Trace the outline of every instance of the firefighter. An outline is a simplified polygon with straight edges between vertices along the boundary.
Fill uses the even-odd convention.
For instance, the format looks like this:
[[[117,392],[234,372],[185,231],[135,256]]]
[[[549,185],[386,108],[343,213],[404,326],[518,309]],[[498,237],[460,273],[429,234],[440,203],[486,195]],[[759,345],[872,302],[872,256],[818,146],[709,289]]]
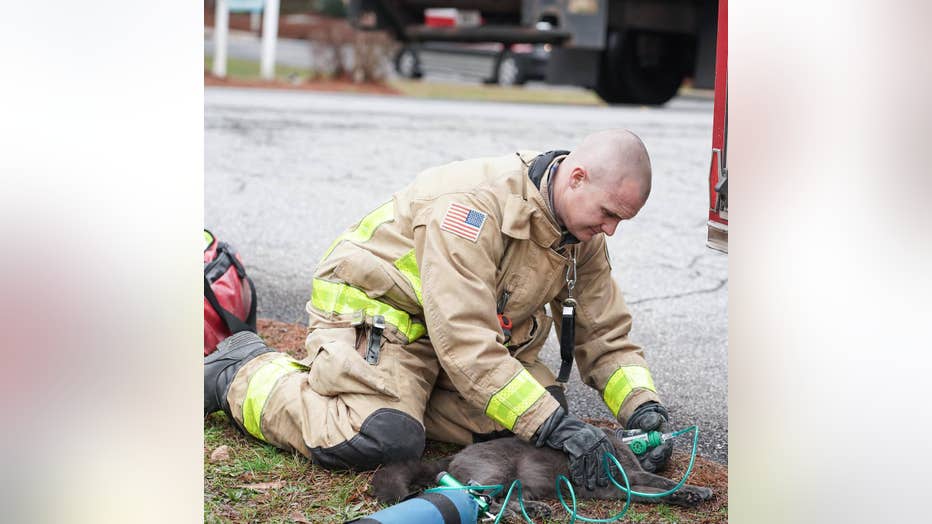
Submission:
[[[597,390],[622,426],[647,430],[660,430],[669,417],[659,398],[641,348],[627,339],[633,321],[612,276],[605,236],[613,234],[621,221],[636,216],[650,193],[651,167],[642,140],[627,130],[607,130],[587,136],[575,151],[519,152],[499,157],[460,161],[427,170],[335,240],[325,252],[312,278],[306,358],[298,360],[269,349],[255,333],[241,332],[227,339],[205,361],[205,413],[223,409],[241,430],[285,450],[296,450],[324,468],[368,470],[384,463],[421,457],[427,438],[464,445],[508,434],[567,453],[574,484],[592,487],[608,483],[600,458],[613,448],[600,430],[569,414],[562,383],[537,357],[553,325],[576,335],[561,347],[566,376],[574,358],[583,381]],[[673,450],[668,442],[640,458],[648,471],[660,470]]]

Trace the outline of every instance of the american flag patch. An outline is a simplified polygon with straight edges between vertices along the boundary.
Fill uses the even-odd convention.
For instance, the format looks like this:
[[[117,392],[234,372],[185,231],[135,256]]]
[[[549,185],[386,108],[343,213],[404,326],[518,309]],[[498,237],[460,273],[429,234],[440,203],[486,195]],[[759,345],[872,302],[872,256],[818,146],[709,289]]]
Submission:
[[[441,224],[441,229],[475,242],[479,235],[486,218],[486,214],[457,203],[451,203],[448,208]]]

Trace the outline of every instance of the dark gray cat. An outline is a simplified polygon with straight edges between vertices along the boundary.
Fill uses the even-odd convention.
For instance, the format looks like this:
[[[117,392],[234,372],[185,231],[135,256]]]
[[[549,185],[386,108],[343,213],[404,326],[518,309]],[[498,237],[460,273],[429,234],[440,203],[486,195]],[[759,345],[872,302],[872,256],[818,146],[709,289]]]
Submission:
[[[420,489],[436,486],[436,475],[444,470],[464,484],[473,481],[482,485],[503,485],[506,489],[498,496],[502,498],[513,480],[520,479],[528,513],[542,517],[549,514],[549,505],[533,501],[541,499],[556,499],[555,480],[560,475],[570,478],[566,454],[548,447],[539,448],[511,436],[471,445],[452,456],[432,462],[412,461],[387,465],[375,473],[372,479],[370,491],[382,503],[393,503]],[[673,488],[677,482],[643,470],[636,457],[614,432],[606,429],[606,433],[616,450],[616,456],[627,474],[632,490],[647,493],[659,493]],[[691,507],[710,499],[714,492],[709,488],[685,484],[676,492],[661,498],[632,497],[632,501],[663,503]],[[625,494],[611,484],[591,491],[574,485],[577,499],[625,499]],[[518,506],[509,501],[508,510],[519,512]],[[568,490],[564,487],[564,497],[569,502]],[[615,478],[623,484],[621,476],[616,473]]]

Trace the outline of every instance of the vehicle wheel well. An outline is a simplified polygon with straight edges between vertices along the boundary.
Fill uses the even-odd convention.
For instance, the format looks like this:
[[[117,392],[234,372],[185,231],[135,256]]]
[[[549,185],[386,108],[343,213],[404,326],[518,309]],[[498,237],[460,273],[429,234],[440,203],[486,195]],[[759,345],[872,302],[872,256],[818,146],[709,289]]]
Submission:
[[[560,25],[560,20],[558,14],[554,12],[545,12],[540,15],[538,22],[545,22],[550,24],[552,29],[557,29]]]

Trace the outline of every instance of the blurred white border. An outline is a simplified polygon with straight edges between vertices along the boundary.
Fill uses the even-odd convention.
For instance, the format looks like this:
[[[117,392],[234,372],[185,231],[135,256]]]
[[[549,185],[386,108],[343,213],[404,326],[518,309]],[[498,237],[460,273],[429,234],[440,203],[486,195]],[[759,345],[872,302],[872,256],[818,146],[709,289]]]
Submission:
[[[923,87],[929,82],[928,2],[800,2],[763,3],[730,4],[730,145],[730,243],[729,350],[730,520],[737,522],[846,522],[911,521],[927,512],[922,506],[930,460],[929,409],[922,404],[930,369],[932,297],[931,184],[926,156],[930,143],[930,98]]]
[[[5,313],[2,381],[4,421],[0,502],[6,522],[193,522],[203,520],[201,377],[200,229],[203,221],[203,5],[175,0],[143,3],[106,0],[98,2],[18,2],[5,5],[0,42],[4,57],[0,106],[2,188],[0,192],[0,229],[2,236],[0,311]]]
[[[930,452],[930,415],[924,401],[930,369],[930,331],[932,194],[927,156],[930,137],[928,3],[797,2],[730,5],[730,291],[730,520],[734,522],[913,521],[922,514]],[[179,1],[136,3],[108,0],[95,3],[19,3],[6,6],[0,40],[4,55],[0,213],[3,246],[0,309],[8,321],[3,353],[4,463],[0,501],[8,521],[191,522],[203,519],[202,438],[200,368],[199,230],[202,226],[203,177],[202,4]]]

